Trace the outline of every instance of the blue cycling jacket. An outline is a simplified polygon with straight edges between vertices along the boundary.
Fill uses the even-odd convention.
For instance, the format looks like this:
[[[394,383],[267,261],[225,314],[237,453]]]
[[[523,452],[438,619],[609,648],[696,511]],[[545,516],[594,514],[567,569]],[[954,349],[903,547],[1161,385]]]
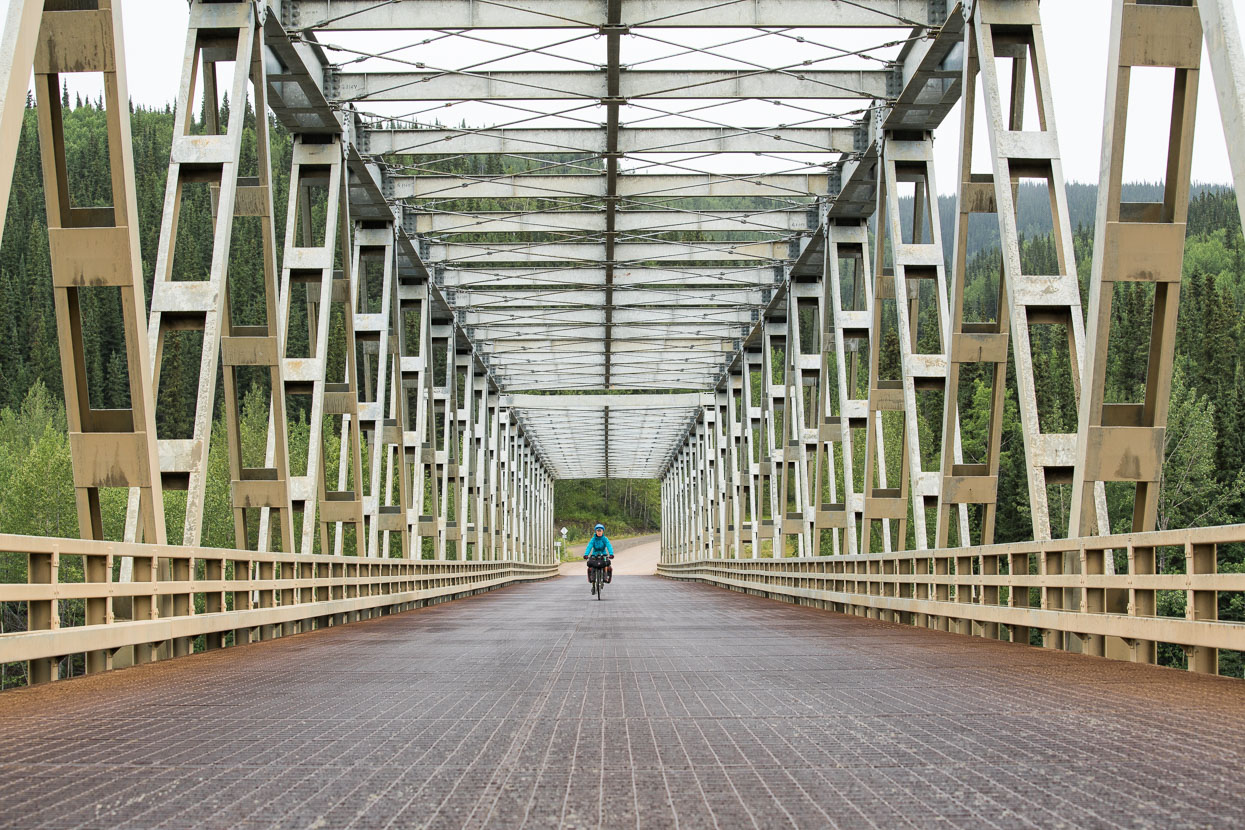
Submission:
[[[611,543],[606,536],[596,537],[595,533],[588,543],[583,554],[583,558],[587,558],[595,553],[603,555],[614,555]]]

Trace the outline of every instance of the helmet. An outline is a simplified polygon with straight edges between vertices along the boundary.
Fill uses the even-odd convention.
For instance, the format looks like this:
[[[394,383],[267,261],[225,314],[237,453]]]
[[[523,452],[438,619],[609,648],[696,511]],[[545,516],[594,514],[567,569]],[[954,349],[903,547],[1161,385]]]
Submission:
[[[594,526],[594,532],[597,530],[601,530],[603,531],[605,529],[603,524],[599,523]]]

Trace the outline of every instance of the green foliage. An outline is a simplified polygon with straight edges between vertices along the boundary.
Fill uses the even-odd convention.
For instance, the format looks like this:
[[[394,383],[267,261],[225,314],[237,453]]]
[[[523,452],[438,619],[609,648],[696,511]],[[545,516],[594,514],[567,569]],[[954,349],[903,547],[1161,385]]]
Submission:
[[[606,525],[608,535],[613,537],[655,532],[660,526],[660,484],[655,480],[560,480],[555,483],[555,525],[568,527],[568,540],[575,541],[587,538],[598,521]]]

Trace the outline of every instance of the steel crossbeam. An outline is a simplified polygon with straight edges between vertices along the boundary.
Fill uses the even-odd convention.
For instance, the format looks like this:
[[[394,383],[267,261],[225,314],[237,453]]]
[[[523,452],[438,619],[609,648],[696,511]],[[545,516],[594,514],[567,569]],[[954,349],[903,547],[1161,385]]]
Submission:
[[[360,132],[360,144],[368,153],[389,156],[407,156],[465,154],[498,154],[567,153],[598,155],[606,153],[606,135],[599,129],[484,128],[455,130],[433,127],[415,129],[391,122],[377,121]],[[859,130],[854,127],[823,128],[809,127],[768,128],[692,127],[619,127],[617,152],[626,155],[662,153],[797,153],[854,152]]]
[[[281,4],[284,21],[291,28],[324,31],[374,31],[419,29],[431,26],[448,29],[594,28],[599,26],[605,0],[516,0],[512,2],[479,4],[468,0],[439,0],[417,3],[386,3],[375,0],[287,0]],[[845,28],[892,27],[930,23],[927,0],[752,0],[747,3],[707,3],[702,0],[624,0],[619,23],[629,28],[740,27],[837,27]]]
[[[563,198],[603,200],[607,197],[608,174],[567,174],[541,175],[456,176],[430,174],[414,176],[393,176],[393,197],[400,199],[468,199]],[[683,199],[704,197],[799,199],[824,195],[827,187],[827,176],[820,174],[704,175],[654,174],[618,174],[617,197],[633,200],[660,198]]]
[[[357,102],[452,100],[599,100],[624,99],[630,101],[642,99],[873,99],[885,97],[887,74],[884,70],[732,71],[678,71],[636,70],[623,73],[616,89],[611,89],[607,73],[567,71],[338,73],[333,76],[335,101]]]

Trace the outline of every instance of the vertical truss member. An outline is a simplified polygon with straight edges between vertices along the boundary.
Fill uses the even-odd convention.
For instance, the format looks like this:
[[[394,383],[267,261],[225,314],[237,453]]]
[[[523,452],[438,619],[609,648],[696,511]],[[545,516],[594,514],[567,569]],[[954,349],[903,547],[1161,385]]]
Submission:
[[[702,522],[704,537],[703,548],[708,556],[713,557],[720,554],[719,546],[721,541],[718,524],[720,505],[718,483],[720,472],[718,461],[718,454],[721,443],[719,439],[719,424],[716,406],[705,406],[703,410],[703,427],[701,433],[702,453],[701,457],[703,482],[702,503],[704,507]]]
[[[835,468],[832,450],[828,474],[834,487],[840,475],[843,483],[843,553],[859,554],[859,530],[864,511],[865,492],[857,486],[863,479],[856,474],[854,439],[857,430],[866,430],[869,417],[869,400],[858,396],[862,383],[861,371],[868,371],[861,359],[862,353],[868,353],[874,303],[873,286],[869,265],[867,224],[859,223],[826,225],[826,288],[834,343],[823,344],[828,358],[833,355],[835,371],[834,386],[826,385],[828,396],[838,403],[826,409],[827,416],[837,408],[840,467]],[[883,437],[879,431],[875,436],[879,454],[884,455]],[[844,263],[849,264],[849,274],[844,274]]]
[[[293,517],[289,486],[288,429],[281,361],[285,335],[279,314],[279,289],[277,271],[267,95],[267,80],[261,44],[262,28],[257,24],[254,31],[255,43],[251,50],[254,111],[266,115],[255,119],[257,175],[254,180],[240,178],[235,205],[235,216],[259,216],[262,239],[264,310],[263,319],[234,323],[229,298],[237,294],[226,282],[226,300],[223,308],[222,357],[232,502],[235,516],[235,542],[240,549],[250,549],[247,510],[259,509],[260,520],[256,549],[266,551],[274,549],[272,534],[274,517],[282,551],[294,551]],[[238,370],[245,365],[268,371],[269,394],[263,467],[247,467],[242,453],[241,412],[238,396]],[[235,604],[249,602],[249,597],[235,597]]]
[[[513,558],[514,497],[513,480],[515,432],[514,416],[509,408],[499,408],[498,463],[498,508],[499,558],[504,561]]]
[[[398,407],[398,388],[401,382],[400,356],[396,353],[398,323],[398,279],[396,263],[395,228],[393,222],[367,222],[355,228],[353,262],[357,292],[353,312],[356,359],[362,364],[358,409],[359,426],[368,448],[368,491],[363,499],[366,545],[360,544],[360,551],[369,557],[390,556],[390,533],[398,533],[404,557],[408,542],[406,518],[408,487],[404,476],[398,473],[398,494],[394,499],[395,464],[403,462],[400,452],[405,421],[403,410]]]
[[[762,525],[761,479],[760,475],[762,454],[763,419],[761,402],[764,394],[764,374],[761,368],[762,354],[758,349],[745,348],[741,357],[742,371],[742,405],[741,422],[744,433],[745,458],[743,463],[747,501],[748,522],[745,528],[748,534],[750,558],[760,558],[760,537]],[[756,401],[752,392],[756,386]]]
[[[956,461],[944,441],[942,460],[943,483],[936,534],[936,547],[948,546],[951,510],[956,506],[981,505],[980,531],[976,543],[987,545],[994,541],[1001,432],[1006,392],[1009,311],[1005,293],[1005,277],[1001,266],[992,309],[986,307],[975,320],[966,320],[965,303],[968,235],[972,214],[999,214],[1000,240],[1017,240],[1015,199],[1018,182],[1011,179],[1009,159],[1002,159],[1003,178],[972,172],[979,59],[975,37],[980,29],[971,22],[964,32],[964,61],[961,104],[960,175],[957,198],[958,210],[950,292],[951,345],[944,405],[944,438],[958,428],[961,367],[986,363],[991,381],[986,434],[983,446],[967,448],[974,461]],[[1022,130],[1027,51],[1007,48],[998,38],[993,38],[994,55],[1012,56],[1012,79],[1005,126],[997,72],[986,72],[981,78],[985,90],[983,103],[991,137],[1004,130]],[[962,536],[956,540],[959,546],[974,544],[972,538]],[[1000,204],[1008,208],[1000,213]],[[985,36],[992,36],[987,26]]]
[[[442,504],[444,523],[444,535],[447,558],[452,545],[457,560],[463,561],[466,549],[465,532],[467,510],[466,485],[466,466],[464,454],[464,442],[467,436],[465,411],[462,407],[462,399],[468,397],[473,366],[471,351],[462,351],[455,343],[451,343],[448,353],[449,370],[446,411],[446,460],[443,471],[445,486]],[[460,380],[463,392],[460,396]]]
[[[1109,530],[1095,521],[1094,489],[1106,481],[1135,483],[1132,532],[1155,530],[1163,462],[1188,207],[1192,149],[1202,42],[1202,25],[1197,8],[1171,5],[1145,5],[1117,0],[1113,3],[1101,169],[1089,303],[1084,395],[1080,410],[1070,532],[1086,535]],[[1163,199],[1155,203],[1123,203],[1121,194],[1132,68],[1141,66],[1171,68],[1173,86]],[[1138,402],[1107,402],[1105,390],[1113,295],[1117,284],[1132,282],[1139,291],[1154,287],[1146,379]],[[1127,608],[1128,593],[1090,589],[1083,593],[1084,610],[1102,612]],[[1192,591],[1197,619],[1216,617],[1215,592]],[[1200,647],[1190,655],[1190,666],[1201,660],[1197,670],[1215,673],[1217,651]],[[1110,551],[1096,551],[1083,562],[1086,573],[1108,573]],[[1129,573],[1155,573],[1154,552],[1136,551]],[[1138,590],[1134,597],[1139,613],[1155,614],[1155,592]],[[1154,642],[1132,641],[1132,658],[1152,662],[1155,658]],[[1083,636],[1086,652],[1105,655],[1104,636]]]
[[[782,452],[779,468],[781,472],[779,505],[782,519],[781,525],[784,555],[787,535],[794,536],[796,556],[816,555],[819,547],[816,529],[816,509],[820,504],[820,491],[813,492],[813,484],[819,477],[810,474],[809,462],[810,454],[816,460],[819,430],[806,428],[808,423],[817,424],[822,359],[817,341],[820,285],[815,281],[798,281],[793,277],[788,285],[784,390],[784,417],[778,445]],[[806,336],[800,312],[811,312],[812,320]],[[806,388],[812,391],[806,407]]]
[[[147,540],[164,543],[165,529],[147,341],[143,332],[144,297],[137,222],[137,208],[120,9],[109,0],[101,0],[98,9],[79,10],[69,3],[15,3],[30,10],[11,9],[8,22],[25,41],[8,54],[9,87],[5,107],[5,206],[23,110],[13,89],[18,80],[23,94],[33,60],[54,298],[79,527],[83,538],[104,539],[100,500],[100,487],[135,488]],[[73,207],[65,151],[60,75],[78,72],[102,73],[107,124],[112,207]],[[130,409],[110,410],[93,409],[86,378],[87,352],[80,301],[84,289],[117,291],[123,318]],[[59,628],[58,601],[29,602],[29,629]],[[56,582],[57,554],[31,554],[28,565],[31,582]],[[109,581],[112,570],[112,556],[86,556],[84,577],[91,582]],[[113,618],[113,600],[87,600],[85,617],[87,625],[109,623]],[[32,684],[58,679],[57,659],[31,661],[28,672]],[[86,653],[87,672],[104,671],[111,667],[111,653],[100,649]],[[152,619],[158,614],[149,597],[132,600],[133,619]],[[136,561],[133,574],[141,580],[152,580],[152,558]],[[150,647],[136,649],[135,661],[150,660]]]
[[[906,456],[901,450],[898,488],[889,486],[885,445],[886,413],[904,411],[903,384],[902,377],[882,377],[881,355],[884,346],[883,309],[886,300],[893,300],[898,306],[909,299],[897,296],[893,269],[885,266],[886,240],[885,230],[886,194],[887,189],[883,158],[879,158],[877,186],[877,237],[873,274],[873,304],[869,334],[869,385],[864,472],[861,553],[873,553],[872,536],[875,522],[880,523],[883,551],[889,552],[895,544],[900,549],[906,548],[907,486],[908,469]],[[897,371],[902,372],[903,364],[901,359]],[[889,368],[888,374],[895,374],[896,368]]]
[[[810,414],[805,415],[813,424],[805,430],[814,445],[812,465],[809,475],[812,507],[814,511],[814,554],[822,554],[822,537],[829,533],[830,553],[836,555],[842,552],[847,522],[846,502],[839,501],[836,456],[842,456],[842,427],[840,422],[836,352],[834,348],[834,302],[830,294],[830,258],[832,245],[829,241],[827,214],[823,203],[818,214],[826,237],[823,241],[823,260],[811,301],[805,303],[812,315],[811,336],[817,341],[812,343],[801,342],[801,350],[809,349],[816,362],[816,375],[809,399]]]
[[[156,260],[148,338],[153,359],[152,384],[157,395],[166,351],[179,348],[171,344],[172,332],[201,331],[195,402],[190,436],[160,437],[160,469],[166,486],[187,489],[182,539],[187,546],[200,544],[218,361],[222,357],[236,547],[250,550],[247,510],[277,510],[283,550],[292,547],[284,398],[280,380],[271,182],[266,116],[256,118],[257,176],[243,176],[240,168],[248,84],[253,88],[256,113],[266,113],[266,79],[263,64],[261,30],[253,4],[246,2],[208,4],[196,2],[191,8]],[[228,272],[236,217],[259,217],[265,301],[263,319],[234,323]],[[246,467],[242,452],[239,383],[244,366],[268,371],[270,454],[259,466]],[[207,274],[194,274],[178,260],[181,210],[195,187],[205,185],[212,204],[212,254]],[[228,100],[232,103],[227,124],[220,124],[221,91],[218,87],[218,65],[232,62],[234,70]],[[203,83],[203,135],[194,134],[193,113],[200,70]],[[142,509],[132,492],[126,538],[141,538],[137,522]],[[174,614],[189,608],[189,594],[171,597]],[[207,595],[208,611],[223,609],[221,594]],[[269,540],[257,538],[257,547],[266,548]],[[178,640],[175,653],[189,644]],[[186,561],[173,566],[188,570]]]
[[[1003,129],[1000,103],[989,101],[988,110],[1001,116],[991,121],[991,152],[994,163],[995,199],[1000,224],[1005,293],[1010,320],[1034,537],[1038,540],[1052,539],[1048,485],[1071,483],[1076,449],[1075,434],[1044,432],[1042,424],[1056,413],[1040,413],[1035,379],[1030,334],[1032,325],[1055,326],[1066,334],[1069,373],[1079,408],[1081,393],[1081,370],[1084,360],[1084,328],[1053,104],[1039,14],[1036,4],[1019,7],[994,0],[977,4],[970,31],[975,32],[978,63],[984,90],[994,90],[996,101],[1000,87],[997,75],[994,26],[1007,27],[1001,34],[1004,50],[1000,54],[1012,56],[1013,76],[1030,70],[1039,123],[1037,130]],[[1055,274],[1025,274],[1023,269],[1010,184],[1026,178],[1044,181],[1048,188],[1057,263]],[[1101,489],[1097,490],[1098,526],[1106,531],[1105,497]]]
[[[903,449],[900,480],[900,497],[906,501],[905,489],[910,486],[914,548],[922,551],[932,544],[927,523],[927,510],[936,507],[942,483],[940,471],[926,469],[925,457],[945,443],[952,458],[959,461],[958,424],[949,436],[922,436],[918,392],[945,393],[948,361],[949,325],[944,259],[934,173],[932,139],[928,133],[916,140],[902,140],[890,133],[883,139],[878,216],[878,258],[880,271],[885,243],[889,243],[893,268],[886,282],[894,296],[903,418]],[[900,182],[913,184],[910,236],[906,236],[900,212]],[[874,329],[874,349],[885,348],[888,327]],[[967,507],[960,506],[958,513],[961,538],[968,536]],[[900,547],[907,546],[901,523]]]
[[[494,386],[489,392],[487,400],[490,420],[488,444],[487,486],[488,492],[485,508],[487,525],[485,529],[487,550],[487,558],[493,560],[505,559],[502,554],[501,537],[503,486],[502,467],[504,459],[503,428],[503,420],[509,416],[502,410],[499,390]]]
[[[762,428],[762,450],[759,479],[760,492],[765,501],[762,516],[768,511],[768,518],[762,518],[761,524],[771,545],[771,557],[784,556],[783,519],[786,505],[780,503],[782,489],[780,480],[783,470],[784,440],[783,419],[785,414],[786,382],[786,325],[784,309],[781,317],[765,319],[762,325],[761,406]],[[777,350],[782,350],[784,358],[775,360]],[[781,380],[776,377],[776,366],[783,376]]]
[[[743,427],[746,422],[746,400],[742,372],[731,371],[725,380],[722,392],[725,398],[723,411],[726,418],[725,439],[727,443],[725,461],[729,468],[729,478],[727,484],[727,521],[726,528],[729,538],[730,558],[743,558],[743,522],[747,489],[744,465],[750,465],[744,444]]]
[[[458,542],[458,558],[462,561],[478,557],[479,546],[476,531],[479,523],[478,502],[478,489],[480,478],[477,473],[479,458],[477,407],[483,382],[485,390],[487,381],[482,372],[478,371],[477,361],[472,353],[466,352],[460,356],[465,367],[461,405],[457,410],[460,429],[458,446],[460,462],[456,501],[458,524],[460,531]]]
[[[305,321],[308,340],[306,356],[293,356],[292,328],[287,333],[283,364],[286,394],[308,397],[309,436],[304,475],[291,477],[294,508],[303,512],[303,524],[298,552],[312,553],[317,523],[320,528],[320,550],[326,554],[340,547],[344,528],[337,527],[337,544],[331,544],[328,524],[351,523],[358,543],[363,526],[362,503],[357,490],[327,490],[324,433],[326,416],[342,415],[346,441],[338,464],[349,469],[355,489],[361,486],[361,459],[358,429],[350,256],[341,254],[350,241],[344,149],[340,135],[299,135],[294,138],[281,293],[282,325],[294,326],[293,286],[302,284],[306,289]],[[332,357],[343,361],[344,382],[328,383],[331,340],[339,346]],[[341,332],[333,329],[333,307],[341,308]],[[336,265],[339,260],[345,273],[338,279]],[[323,210],[322,224],[314,221]]]
[[[430,537],[435,551],[436,530],[434,502],[435,455],[431,438],[433,414],[432,375],[432,329],[429,286],[426,277],[417,277],[412,281],[400,273],[399,300],[400,324],[398,328],[401,381],[399,402],[403,423],[403,450],[404,464],[402,476],[410,488],[409,514],[406,519],[410,541],[409,557],[421,560],[424,553],[424,539]]]
[[[455,372],[454,331],[449,324],[433,326],[430,359],[434,362],[431,371],[431,405],[428,425],[429,429],[430,489],[432,501],[430,512],[431,521],[423,530],[434,538],[434,556],[438,561],[447,559],[447,545],[450,540],[449,516],[453,485],[451,480],[457,476],[456,453],[454,447],[457,421],[454,402]],[[438,367],[440,360],[445,362]]]
[[[977,4],[966,35],[977,59],[966,63],[966,73],[975,69],[981,73],[993,163],[993,193],[1000,230],[1003,292],[1011,329],[1034,539],[1052,539],[1048,486],[1072,483],[1077,441],[1075,434],[1044,432],[1043,423],[1059,422],[1057,412],[1040,412],[1030,336],[1033,326],[1054,326],[1066,335],[1069,377],[1078,407],[1081,403],[1081,371],[1084,364],[1084,330],[1079,291],[1042,29],[1037,4],[1018,7],[993,0]],[[1035,179],[1045,183],[1049,197],[1056,258],[1055,274],[1025,274],[1017,231],[1014,190],[1023,179]],[[1004,123],[997,57],[1011,60],[1011,112]],[[1018,110],[1024,107],[1026,82],[1031,80],[1039,123],[1036,130],[1024,130]],[[1054,588],[1044,591],[1043,608],[1075,607],[1077,592]],[[1079,562],[1043,559],[1038,564],[1041,574],[1079,571]],[[1094,496],[1096,523],[1103,533],[1108,528],[1104,487],[1097,485]],[[1056,632],[1047,632],[1044,639],[1048,646],[1059,646],[1063,638]],[[997,562],[984,561],[986,572],[997,570]],[[1013,561],[1009,567],[1027,567],[1027,562]]]
[[[719,558],[731,558],[736,548],[734,515],[735,507],[735,488],[738,477],[734,464],[736,460],[733,437],[736,431],[729,392],[730,379],[716,391],[714,398],[715,418],[715,465],[717,509],[717,549]]]

